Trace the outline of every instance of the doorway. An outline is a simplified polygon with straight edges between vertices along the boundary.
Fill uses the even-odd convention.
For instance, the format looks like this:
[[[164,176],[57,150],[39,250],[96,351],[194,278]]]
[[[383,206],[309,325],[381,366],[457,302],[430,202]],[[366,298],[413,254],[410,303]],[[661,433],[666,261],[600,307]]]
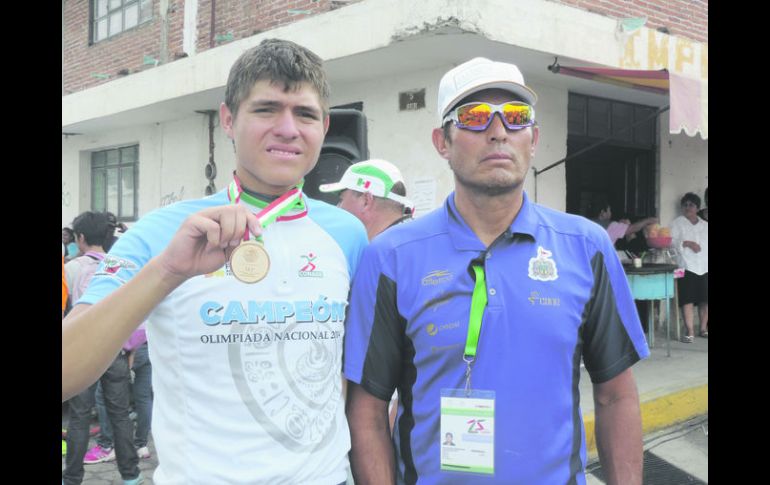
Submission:
[[[637,148],[623,147],[606,144],[588,151],[572,159],[566,165],[567,197],[566,212],[587,216],[590,207],[602,197],[609,201],[615,220],[625,217],[633,220],[656,215],[656,209],[654,205],[655,185],[654,177],[655,169],[654,151]],[[568,153],[575,153],[592,144],[584,139],[569,139],[568,144]]]
[[[642,218],[656,215],[656,134],[657,119],[649,114],[656,112],[655,108],[618,101],[569,93],[566,177],[566,212],[587,216],[590,207],[600,198],[606,198],[611,205],[614,220],[626,217],[634,221]],[[604,143],[576,156],[573,155],[603,139]]]

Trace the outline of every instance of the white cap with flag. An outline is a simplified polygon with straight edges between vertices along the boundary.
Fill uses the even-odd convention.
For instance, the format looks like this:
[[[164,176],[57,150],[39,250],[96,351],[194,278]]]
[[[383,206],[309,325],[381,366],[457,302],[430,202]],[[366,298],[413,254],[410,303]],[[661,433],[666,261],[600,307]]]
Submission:
[[[393,186],[399,182],[405,184],[402,174],[396,166],[386,160],[378,159],[371,159],[352,164],[345,172],[339,182],[319,185],[319,190],[324,193],[341,191],[347,189],[359,192],[368,192],[375,196],[389,199],[400,203],[409,208],[413,208],[414,204],[405,197],[392,192]]]

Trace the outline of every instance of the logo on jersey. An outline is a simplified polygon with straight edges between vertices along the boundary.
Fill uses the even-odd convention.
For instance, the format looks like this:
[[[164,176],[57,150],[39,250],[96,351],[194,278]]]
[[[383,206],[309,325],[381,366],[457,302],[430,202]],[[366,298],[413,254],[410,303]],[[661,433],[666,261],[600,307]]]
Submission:
[[[261,325],[233,325],[229,334],[221,336],[230,338],[227,353],[232,379],[244,405],[255,422],[282,448],[298,454],[311,454],[329,447],[345,432],[343,410],[345,405],[341,385],[341,368],[343,323],[337,323],[332,326],[315,322],[308,324],[288,322],[279,333],[284,337],[267,339]],[[314,338],[306,338],[310,334],[319,334]]]
[[[107,255],[103,260],[103,264],[100,270],[95,273],[95,275],[105,275],[117,277],[120,270],[123,269],[132,270],[138,268],[135,264],[129,261],[109,255]]]
[[[483,423],[487,420],[484,419],[472,419],[465,423],[470,425],[467,432],[473,434],[483,433],[487,432],[487,431]]]
[[[538,291],[532,291],[528,299],[532,306],[536,304],[544,306],[560,306],[560,298],[556,297],[544,297],[540,295]]]
[[[319,257],[312,252],[307,255],[302,255],[301,258],[305,260],[305,264],[299,270],[298,275],[301,277],[314,277],[319,278],[323,277],[324,273],[320,271],[316,271],[317,265],[313,262]]]
[[[423,286],[433,286],[448,282],[452,280],[453,276],[448,270],[434,270],[426,275],[421,282]]]
[[[445,331],[457,328],[459,328],[460,324],[459,321],[456,321],[445,324],[438,325],[433,323],[429,323],[426,327],[426,331],[430,336],[434,336],[440,332],[438,331]]]
[[[541,246],[538,246],[538,256],[529,260],[528,275],[531,279],[542,281],[552,281],[558,279],[558,273],[555,261],[552,258],[552,252],[545,249]]]
[[[229,268],[229,263],[225,263],[227,264],[222,268],[213,272],[204,275],[205,278],[221,278],[232,274]]]
[[[260,323],[275,324],[284,324],[293,321],[300,323],[344,323],[347,302],[343,300],[330,300],[321,294],[317,300],[274,301],[264,300],[250,300],[246,301],[234,300],[225,302],[215,301],[207,301],[200,306],[199,313],[202,323],[209,326],[237,324],[256,324]]]

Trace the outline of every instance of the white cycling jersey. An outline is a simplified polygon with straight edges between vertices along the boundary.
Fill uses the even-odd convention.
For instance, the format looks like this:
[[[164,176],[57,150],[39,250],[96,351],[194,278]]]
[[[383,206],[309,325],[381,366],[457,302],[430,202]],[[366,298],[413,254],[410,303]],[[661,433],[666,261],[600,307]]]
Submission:
[[[265,247],[271,259],[269,275],[255,285],[238,282],[226,266],[213,273],[191,278],[166,297],[148,317],[147,330],[153,373],[154,404],[152,429],[159,461],[152,480],[159,485],[184,484],[244,484],[267,483],[337,484],[346,480],[350,442],[341,387],[341,363],[345,313],[352,276],[367,239],[364,225],[351,214],[325,203],[306,198],[307,216],[292,218],[292,212],[263,231]],[[136,274],[148,261],[164,249],[187,216],[207,207],[229,204],[225,190],[213,196],[160,208],[144,217],[118,240],[96,273],[80,303],[96,303]],[[246,196],[239,203],[250,205]]]

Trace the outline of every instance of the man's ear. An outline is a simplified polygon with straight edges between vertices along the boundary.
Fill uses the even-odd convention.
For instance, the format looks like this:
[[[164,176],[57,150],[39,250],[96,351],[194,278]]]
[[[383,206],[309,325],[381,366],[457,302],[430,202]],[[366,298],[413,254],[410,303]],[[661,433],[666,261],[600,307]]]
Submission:
[[[372,193],[368,192],[364,192],[363,194],[364,200],[365,198],[364,210],[370,209],[374,209],[375,199]]]
[[[233,130],[233,126],[234,118],[230,110],[223,101],[220,106],[220,122],[223,129],[227,135],[230,139],[234,139]]]
[[[434,128],[432,132],[432,139],[434,146],[441,157],[449,161],[448,142],[444,136],[444,132],[443,128]]]
[[[539,126],[536,124],[532,126],[532,142],[530,150],[531,150],[531,156],[534,157],[539,139]]]

